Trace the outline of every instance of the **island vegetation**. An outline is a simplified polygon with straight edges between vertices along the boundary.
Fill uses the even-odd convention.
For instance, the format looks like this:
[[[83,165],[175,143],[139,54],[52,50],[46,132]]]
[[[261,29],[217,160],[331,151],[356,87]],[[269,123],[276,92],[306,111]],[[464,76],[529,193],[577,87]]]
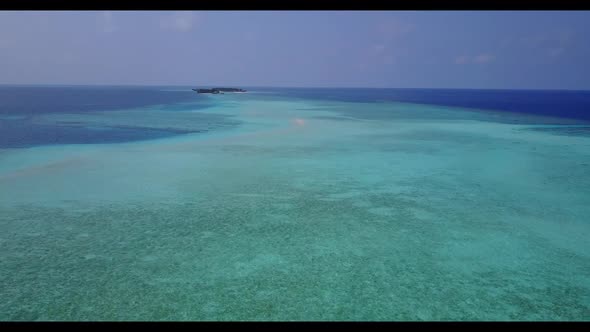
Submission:
[[[192,90],[197,92],[198,93],[205,93],[218,94],[226,92],[246,92],[246,90],[239,88],[212,88],[210,89],[192,89]]]

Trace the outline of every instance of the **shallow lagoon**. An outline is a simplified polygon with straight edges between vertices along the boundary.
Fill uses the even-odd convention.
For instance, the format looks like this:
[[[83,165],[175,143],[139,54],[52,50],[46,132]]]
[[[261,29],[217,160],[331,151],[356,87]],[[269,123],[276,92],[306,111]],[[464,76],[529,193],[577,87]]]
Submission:
[[[212,107],[190,109],[190,102],[172,112],[164,105],[97,113],[39,115],[35,121],[46,123],[68,121],[96,126],[132,126],[187,131],[185,135],[113,144],[50,145],[0,150],[0,320],[589,320],[590,314],[590,223],[590,138],[585,135],[557,135],[549,129],[562,120],[496,112],[479,112],[442,106],[387,102],[345,102],[252,94],[210,96]]]

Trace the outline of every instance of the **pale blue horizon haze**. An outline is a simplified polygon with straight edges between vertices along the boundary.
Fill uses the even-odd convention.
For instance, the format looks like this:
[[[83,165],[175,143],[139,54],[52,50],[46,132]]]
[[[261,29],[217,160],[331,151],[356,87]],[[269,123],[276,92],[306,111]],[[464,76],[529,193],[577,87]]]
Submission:
[[[483,11],[479,12],[422,11],[356,11],[196,11],[192,12],[158,11],[3,12],[0,17],[0,84],[129,85],[220,85],[298,87],[358,87],[516,89],[561,89],[590,90],[590,44],[586,35],[590,30],[590,12]]]

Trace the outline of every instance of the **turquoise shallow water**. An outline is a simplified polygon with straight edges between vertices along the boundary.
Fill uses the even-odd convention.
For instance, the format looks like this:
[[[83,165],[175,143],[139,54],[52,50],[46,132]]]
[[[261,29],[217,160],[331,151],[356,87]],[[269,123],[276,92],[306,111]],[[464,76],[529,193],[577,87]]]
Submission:
[[[163,106],[89,114],[45,114],[36,121],[66,121],[123,126],[140,123],[142,127],[184,130],[191,134],[158,139],[114,144],[59,145],[0,150],[0,320],[589,320],[590,314],[590,176],[590,138],[585,135],[555,135],[547,119],[532,127],[531,116],[466,111],[458,108],[390,102],[371,103],[291,99],[245,94],[212,96],[212,107],[192,112],[188,103],[181,113],[167,116]],[[227,117],[208,126],[200,118]]]

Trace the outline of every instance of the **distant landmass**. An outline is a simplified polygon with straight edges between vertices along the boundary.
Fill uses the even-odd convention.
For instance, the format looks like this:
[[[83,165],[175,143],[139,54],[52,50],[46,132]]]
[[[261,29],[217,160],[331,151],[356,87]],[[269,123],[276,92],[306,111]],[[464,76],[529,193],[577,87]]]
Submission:
[[[238,88],[212,88],[210,89],[192,89],[192,90],[197,92],[198,93],[205,93],[218,94],[226,92],[246,92],[246,90]]]

